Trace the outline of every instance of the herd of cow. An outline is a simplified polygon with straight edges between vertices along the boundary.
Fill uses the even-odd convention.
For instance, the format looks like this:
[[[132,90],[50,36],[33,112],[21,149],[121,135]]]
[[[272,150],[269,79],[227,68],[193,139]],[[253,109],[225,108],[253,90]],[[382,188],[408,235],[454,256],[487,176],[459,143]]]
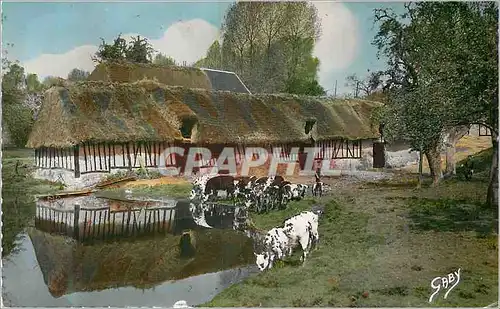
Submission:
[[[256,176],[248,177],[235,177],[227,175],[203,175],[193,181],[193,188],[190,195],[190,200],[193,201],[197,200],[200,204],[216,200],[218,196],[218,191],[224,191],[228,197],[236,203],[245,205],[248,210],[260,213],[275,209],[281,209],[286,208],[287,203],[292,200],[299,200],[304,198],[309,186],[304,184],[293,184],[286,180],[281,176],[273,176],[257,178]],[[323,192],[323,184],[317,181],[312,187],[312,194],[315,196],[321,196]]]
[[[276,209],[285,209],[289,201],[304,199],[309,186],[304,184],[294,184],[287,181],[281,176],[258,177],[235,177],[227,175],[203,175],[193,181],[193,186],[190,196],[192,211],[198,225],[209,227],[204,218],[204,211],[210,209],[209,202],[217,200],[219,191],[224,191],[227,197],[233,200],[235,204],[235,225],[238,221],[240,212],[246,213],[250,211],[261,213]],[[271,268],[276,260],[280,260],[292,254],[294,248],[300,247],[302,251],[301,259],[304,263],[309,251],[314,248],[319,241],[318,224],[318,219],[323,210],[317,207],[311,211],[305,211],[284,221],[283,226],[271,229],[263,238],[263,250],[256,255],[256,264],[261,271]],[[324,184],[317,179],[312,186],[312,196],[322,196]]]

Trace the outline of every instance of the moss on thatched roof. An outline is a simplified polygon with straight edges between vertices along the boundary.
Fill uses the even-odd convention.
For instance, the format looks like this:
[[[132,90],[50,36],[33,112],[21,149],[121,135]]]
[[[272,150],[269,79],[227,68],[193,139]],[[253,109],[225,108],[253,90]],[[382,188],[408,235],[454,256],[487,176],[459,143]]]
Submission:
[[[198,88],[211,90],[212,86],[209,77],[200,69],[192,67],[168,66],[163,65],[147,64],[123,62],[104,62],[97,65],[94,70],[86,80],[93,81],[120,82],[134,82],[145,79],[155,80],[158,82],[168,86],[181,86],[191,88]]]
[[[97,291],[105,289],[130,286],[143,289],[150,288],[170,280],[178,280],[192,276],[215,272],[250,264],[254,262],[252,240],[242,234],[232,230],[207,229],[196,232],[196,248],[197,252],[193,258],[186,259],[179,256],[179,245],[180,236],[168,235],[151,239],[103,243],[92,245],[82,245],[75,242],[68,243],[67,238],[42,232],[33,228],[29,228],[28,233],[34,248],[35,254],[46,285],[53,296],[57,297],[74,292],[83,291]]]
[[[149,80],[143,80],[133,83],[80,82],[52,88],[47,91],[44,102],[27,144],[29,148],[48,147],[66,147],[88,141],[101,142],[154,141],[174,142],[182,140],[181,129],[186,121],[194,124],[190,142],[202,144],[250,144],[255,145],[302,142],[339,138],[353,139],[368,139],[378,137],[378,127],[373,125],[370,120],[371,112],[379,103],[360,100],[336,100],[313,97],[303,97],[282,94],[276,95],[260,94],[256,95],[180,87],[171,87]],[[306,134],[306,123],[311,120],[315,123],[311,131]]]

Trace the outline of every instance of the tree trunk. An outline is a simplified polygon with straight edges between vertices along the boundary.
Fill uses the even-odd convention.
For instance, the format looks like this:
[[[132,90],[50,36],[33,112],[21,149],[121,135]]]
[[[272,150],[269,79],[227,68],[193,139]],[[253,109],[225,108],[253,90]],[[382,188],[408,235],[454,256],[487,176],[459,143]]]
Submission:
[[[487,195],[487,204],[496,208],[498,208],[498,185],[499,187],[498,180],[498,137],[493,134],[492,133],[493,154],[491,168],[490,173],[490,177]]]
[[[441,162],[441,158],[438,146],[438,144],[425,152],[429,167],[431,176],[433,181],[431,185],[437,185],[442,177]]]
[[[451,128],[445,141],[446,151],[446,168],[444,174],[448,176],[456,175],[456,163],[454,158],[456,151],[456,143],[469,131],[469,126],[459,126]]]
[[[421,149],[419,152],[419,161],[418,174],[419,172],[418,183],[417,188],[421,188],[423,181],[423,152]]]

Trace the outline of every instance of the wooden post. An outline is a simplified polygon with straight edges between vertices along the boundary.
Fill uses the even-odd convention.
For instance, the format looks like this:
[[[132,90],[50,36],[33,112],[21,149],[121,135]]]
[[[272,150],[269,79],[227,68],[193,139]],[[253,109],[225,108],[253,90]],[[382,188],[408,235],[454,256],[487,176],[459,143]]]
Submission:
[[[79,158],[79,145],[75,145],[73,149],[74,149],[74,166],[75,178],[79,178],[80,176]]]
[[[77,240],[79,240],[79,222],[80,204],[79,206],[78,204],[74,206],[74,210],[73,231],[73,237]]]

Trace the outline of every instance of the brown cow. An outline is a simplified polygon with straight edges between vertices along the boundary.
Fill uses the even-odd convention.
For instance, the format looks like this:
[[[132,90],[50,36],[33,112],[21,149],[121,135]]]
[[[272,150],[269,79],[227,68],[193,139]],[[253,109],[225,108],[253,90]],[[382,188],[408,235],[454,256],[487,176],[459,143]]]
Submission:
[[[234,178],[233,176],[225,175],[220,175],[212,178],[208,180],[205,186],[204,191],[204,192],[206,196],[210,195],[217,196],[217,192],[220,190],[226,191],[227,195],[233,197],[234,192],[235,188],[234,182]]]

